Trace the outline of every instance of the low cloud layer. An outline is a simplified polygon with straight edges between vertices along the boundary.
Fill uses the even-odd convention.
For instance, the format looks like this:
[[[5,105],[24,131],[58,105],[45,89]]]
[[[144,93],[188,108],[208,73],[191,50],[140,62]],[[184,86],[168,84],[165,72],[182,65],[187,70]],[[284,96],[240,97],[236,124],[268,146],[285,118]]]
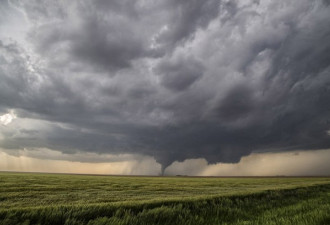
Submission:
[[[224,163],[208,164],[205,159],[189,159],[182,162],[175,162],[165,169],[165,175],[178,175],[201,176],[330,176],[330,166],[328,162],[330,155],[330,150],[317,150],[315,151],[297,151],[274,153],[254,153],[248,156],[245,156],[241,158],[240,162],[236,163]]]
[[[161,165],[156,162],[152,157],[140,157],[135,160],[134,156],[119,157],[108,155],[99,156],[93,155],[83,155],[79,154],[71,155],[60,154],[54,151],[43,149],[44,153],[48,156],[41,158],[35,155],[36,151],[30,153],[26,151],[20,151],[20,155],[16,156],[7,154],[6,152],[0,150],[0,171],[40,172],[61,173],[93,174],[130,175],[159,175],[161,170]],[[80,159],[88,158],[90,160],[90,158],[95,159],[99,158],[99,161],[95,162],[89,162],[80,161]],[[57,159],[49,159],[54,158],[55,154]],[[70,162],[70,158],[75,160]],[[103,161],[107,160],[107,162]]]
[[[82,153],[91,154],[132,154],[155,158],[165,168],[173,162],[196,158],[205,158],[209,163],[226,162],[236,162],[255,151],[273,151],[315,149],[330,148],[330,103],[330,7],[327,1],[291,0],[269,1],[243,0],[167,1],[163,2],[143,1],[58,1],[54,2],[38,1],[2,0],[0,6],[0,107],[1,123],[7,126],[0,126],[0,147],[8,152],[18,150],[52,149],[65,154]],[[18,117],[10,123],[4,122],[11,111]]]
[[[240,162],[236,163],[222,163],[210,164],[204,159],[188,159],[182,162],[174,162],[166,168],[165,175],[170,176],[183,175],[196,176],[316,176],[330,176],[330,166],[328,162],[330,155],[330,150],[317,150],[315,151],[301,151],[274,153],[255,153],[241,158]],[[127,175],[159,175],[161,172],[161,165],[156,162],[153,158],[133,155],[126,155],[116,156],[107,154],[99,155],[91,153],[88,155],[78,153],[69,155],[46,149],[40,150],[22,150],[16,155],[10,155],[5,152],[0,150],[0,171],[46,172],[61,173],[69,173]],[[85,163],[84,159],[89,159]],[[94,162],[89,161],[94,158]]]

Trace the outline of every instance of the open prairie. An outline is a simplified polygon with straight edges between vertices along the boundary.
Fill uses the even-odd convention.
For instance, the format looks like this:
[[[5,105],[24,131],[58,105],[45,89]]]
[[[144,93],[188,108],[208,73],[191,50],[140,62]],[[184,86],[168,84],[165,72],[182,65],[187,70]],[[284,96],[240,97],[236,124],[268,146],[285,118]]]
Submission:
[[[80,175],[21,173],[0,173],[0,224],[158,224],[309,224],[330,224],[330,178],[325,177],[303,178],[294,178],[284,177],[246,178],[156,177],[120,176],[102,176]]]

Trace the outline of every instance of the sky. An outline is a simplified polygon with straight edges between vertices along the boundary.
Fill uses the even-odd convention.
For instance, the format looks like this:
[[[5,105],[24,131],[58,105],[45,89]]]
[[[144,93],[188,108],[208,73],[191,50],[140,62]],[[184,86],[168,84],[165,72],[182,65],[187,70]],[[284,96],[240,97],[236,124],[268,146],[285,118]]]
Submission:
[[[330,2],[326,0],[193,0],[189,1],[179,0],[153,1],[149,0],[104,0],[40,1],[0,0],[0,171],[23,171],[146,175],[196,175],[200,176],[263,175],[330,175],[330,111]]]

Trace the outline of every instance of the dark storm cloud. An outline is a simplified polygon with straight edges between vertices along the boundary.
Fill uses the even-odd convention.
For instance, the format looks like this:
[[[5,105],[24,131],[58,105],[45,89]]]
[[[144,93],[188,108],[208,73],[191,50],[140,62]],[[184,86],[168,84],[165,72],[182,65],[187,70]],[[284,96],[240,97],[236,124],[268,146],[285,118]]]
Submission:
[[[177,44],[183,44],[185,41],[193,36],[197,29],[206,27],[212,19],[213,19],[218,15],[221,1],[217,0],[211,0],[203,1],[195,0],[187,2],[188,1],[181,0],[177,1],[173,0],[164,4],[166,10],[173,12],[174,13],[170,13],[170,17],[167,23],[167,29],[157,36],[157,41],[166,48],[172,48]]]
[[[161,83],[167,88],[173,91],[183,91],[195,82],[202,76],[205,69],[202,64],[202,63],[192,58],[188,59],[184,58],[178,58],[180,59],[175,59],[171,61],[167,61],[165,60],[161,62],[157,69],[161,76]]]
[[[207,26],[211,19],[217,16],[219,8],[219,1],[210,0],[208,1],[193,1],[189,2],[181,1],[170,1],[159,6],[147,5],[148,3],[143,3],[128,1],[104,1],[88,2],[75,3],[79,6],[74,7],[72,3],[69,8],[73,7],[76,14],[78,14],[78,18],[72,24],[72,16],[65,11],[64,6],[57,5],[50,7],[56,9],[50,10],[47,4],[42,8],[39,3],[29,3],[25,5],[30,10],[26,13],[36,20],[36,14],[42,19],[50,22],[37,27],[30,34],[30,40],[35,43],[37,49],[40,53],[49,55],[56,54],[63,48],[66,52],[64,58],[68,57],[82,63],[86,63],[98,71],[104,69],[110,73],[119,69],[130,67],[133,60],[145,57],[158,57],[172,51],[176,45],[191,37],[197,29]],[[156,42],[157,48],[153,48],[151,44],[151,38]],[[59,64],[68,63],[59,58]],[[162,20],[157,19],[158,11]],[[35,8],[30,6],[35,4]],[[153,17],[145,16],[149,14]]]
[[[77,151],[101,153],[133,153],[153,156],[165,167],[174,161],[200,157],[212,162],[236,162],[253,151],[277,151],[285,149],[317,149],[330,147],[329,131],[330,127],[330,7],[322,1],[278,1],[274,2],[242,1],[210,1],[170,1],[159,3],[151,1],[85,1],[65,3],[25,2],[14,1],[7,5],[29,23],[24,41],[16,40],[16,33],[4,33],[5,28],[1,27],[0,44],[0,109],[3,114],[13,109],[21,122],[12,126],[0,127],[2,139],[0,147],[9,149],[34,148],[49,148],[72,154]]]
[[[239,85],[241,86],[234,87],[228,92],[224,98],[219,104],[219,108],[217,109],[216,109],[218,116],[222,119],[227,121],[236,120],[247,115],[253,110],[255,102],[252,96],[253,91],[248,89],[249,88],[243,85]]]
[[[67,64],[65,59],[69,58],[86,65],[90,65],[93,69],[98,71],[103,70],[110,72],[123,68],[129,67],[132,60],[152,54],[146,45],[146,41],[143,40],[143,36],[138,34],[138,26],[134,23],[132,18],[124,17],[117,12],[98,14],[97,8],[92,8],[88,5],[81,5],[77,11],[81,16],[73,28],[69,20],[72,18],[65,17],[59,21],[55,21],[41,26],[36,29],[30,34],[30,38],[35,44],[39,53],[48,55],[55,54],[62,48],[67,53],[55,61],[59,65]],[[72,65],[77,70],[82,69],[80,65]],[[48,20],[54,18],[47,18]]]

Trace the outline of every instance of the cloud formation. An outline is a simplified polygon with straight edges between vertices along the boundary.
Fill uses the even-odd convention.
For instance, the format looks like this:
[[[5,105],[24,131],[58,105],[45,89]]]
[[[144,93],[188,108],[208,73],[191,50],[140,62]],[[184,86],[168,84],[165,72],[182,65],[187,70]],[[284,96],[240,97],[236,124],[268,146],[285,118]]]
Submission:
[[[0,55],[0,114],[3,115],[14,109],[18,118],[5,128],[0,126],[0,147],[6,149],[35,149],[48,148],[67,153],[81,152],[103,154],[134,154],[151,156],[163,165],[163,169],[175,161],[180,161],[190,158],[205,158],[209,163],[224,162],[236,162],[255,151],[268,151],[329,148],[330,110],[330,7],[327,1],[292,0],[270,1],[243,0],[169,1],[164,2],[142,1],[58,1],[54,2],[36,1],[3,0],[0,9]]]
[[[248,156],[243,156],[239,163],[222,163],[210,164],[204,159],[188,159],[181,162],[176,161],[166,168],[165,175],[170,176],[182,175],[197,176],[316,176],[330,176],[330,166],[328,162],[330,155],[330,150],[317,150],[315,151],[302,151],[271,153],[254,153]],[[153,158],[140,156],[138,157],[131,155],[120,155],[118,156],[106,154],[99,155],[91,153],[87,154],[65,154],[47,149],[37,150],[22,150],[16,155],[10,155],[0,149],[0,171],[7,171],[42,172],[65,173],[102,174],[123,175],[159,175],[161,171],[161,165],[156,162]]]
[[[180,162],[175,162],[165,169],[165,175],[178,175],[201,176],[329,176],[330,172],[330,166],[328,162],[330,155],[330,150],[317,150],[315,151],[296,151],[290,152],[268,153],[254,153],[248,156],[242,157],[240,162],[236,163],[224,163],[208,164],[205,159],[191,159]]]
[[[81,162],[74,158],[74,161],[70,161],[64,158],[71,157],[66,155],[56,153],[52,151],[44,149],[45,153],[49,153],[52,155],[56,155],[63,158],[54,159],[36,158],[30,156],[31,154],[26,151],[22,151],[22,155],[18,156],[9,155],[0,150],[0,171],[11,171],[34,172],[66,173],[89,174],[133,175],[159,175],[161,167],[152,157],[140,157],[140,159],[129,159],[117,161],[116,156],[111,160],[112,156],[106,155],[105,156],[109,161],[105,162],[101,161],[97,162]],[[73,155],[78,158],[86,156],[78,155]]]
[[[1,116],[0,117],[0,123],[3,125],[7,125],[11,123],[14,118],[15,120],[16,116],[16,115],[12,113],[8,113],[6,114],[5,114]]]

